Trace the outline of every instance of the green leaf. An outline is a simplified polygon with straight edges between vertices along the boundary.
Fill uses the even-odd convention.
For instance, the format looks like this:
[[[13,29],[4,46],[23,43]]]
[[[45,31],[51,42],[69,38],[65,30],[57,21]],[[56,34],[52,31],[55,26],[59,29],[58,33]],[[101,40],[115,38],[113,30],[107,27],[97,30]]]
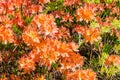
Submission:
[[[105,3],[112,3],[113,0],[104,0]]]
[[[116,7],[117,5],[120,9],[120,1],[118,1],[116,0]]]
[[[55,21],[58,27],[62,26],[61,25],[60,21],[62,20],[60,18],[56,18]]]
[[[6,47],[5,45],[5,50],[9,50],[14,48],[14,44],[12,43],[7,43]]]
[[[111,30],[111,28],[106,26],[103,26],[103,28],[102,26],[100,30],[102,34],[105,33],[109,33]]]
[[[59,64],[57,63],[52,63],[51,67],[54,69],[58,67]]]
[[[20,39],[20,35],[22,34],[22,30],[20,29],[18,29],[20,28],[15,25],[13,25],[12,28],[18,39],[19,41]]]
[[[95,48],[97,48],[98,50],[99,46],[99,42],[95,42],[94,44]]]
[[[116,53],[120,53],[120,43],[119,45],[115,45],[113,49]]]
[[[4,44],[3,46],[2,42],[0,42],[0,50],[3,50],[4,48]]]
[[[91,3],[100,3],[100,0],[83,0],[84,2]]]
[[[120,20],[114,19],[111,23],[112,27],[116,29],[120,29]]]
[[[91,22],[89,27],[91,28],[95,28],[100,26],[99,25],[97,22],[93,21]]]
[[[110,53],[111,49],[112,49],[112,45],[108,44],[105,44],[103,47],[102,51],[106,53]]]
[[[101,66],[103,66],[108,55],[108,54],[104,52],[100,54],[102,55],[99,56],[99,59],[98,64]]]
[[[33,18],[33,16],[27,16],[25,19],[25,22],[27,26],[32,20]]]
[[[10,20],[14,18],[14,15],[9,15],[8,18],[9,16]]]
[[[110,15],[110,9],[106,9],[106,10],[102,12],[101,17],[101,18],[105,19],[106,17]]]
[[[50,2],[46,8],[46,12],[45,10],[46,14],[48,11],[52,11],[57,9],[61,7],[62,7],[62,5],[64,1],[65,0],[59,0],[56,2]]]
[[[16,25],[15,25],[12,26],[14,32],[17,36],[23,33],[22,32]]]

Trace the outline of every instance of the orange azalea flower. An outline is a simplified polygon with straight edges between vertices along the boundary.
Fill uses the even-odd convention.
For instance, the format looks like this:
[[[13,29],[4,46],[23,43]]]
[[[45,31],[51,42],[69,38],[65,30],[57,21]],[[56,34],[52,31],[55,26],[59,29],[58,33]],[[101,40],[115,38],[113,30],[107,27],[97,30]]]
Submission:
[[[31,59],[32,60],[35,62],[38,62],[40,58],[41,54],[40,56],[40,52],[39,48],[37,48],[39,49],[36,48],[32,49],[32,50],[29,54],[29,56]]]
[[[60,59],[61,57],[66,57],[66,56],[74,56],[72,58],[70,58],[70,60],[74,61],[74,59],[71,59],[75,57],[75,59],[78,59],[78,61],[80,61],[81,60],[81,62],[77,62],[77,60],[75,60],[75,62],[73,62],[74,65],[77,65],[78,64],[79,65],[79,64],[84,64],[82,63],[83,60],[81,60],[82,59],[82,57],[80,57],[81,56],[74,53],[73,50],[76,50],[76,49],[78,46],[75,43],[69,43],[68,45],[67,43],[64,42],[60,42],[60,41],[51,38],[46,38],[45,40],[42,41],[36,46],[36,48],[35,48],[29,53],[29,56],[34,62],[38,62],[39,63],[39,65],[46,65],[47,67],[50,68],[52,63],[55,63],[57,60]],[[72,62],[71,63],[72,64]],[[67,58],[66,59],[67,59]]]
[[[13,74],[10,74],[10,80],[21,80],[20,77],[17,76]]]
[[[46,80],[44,75],[39,76],[38,74],[37,74],[34,79],[37,80]]]
[[[86,28],[84,33],[83,34],[84,40],[87,42],[93,43],[95,41],[99,41],[97,40],[101,39],[100,34],[100,30],[96,28]]]
[[[36,16],[33,18],[33,19],[32,23],[36,23],[37,25],[40,30],[39,34],[40,33],[41,34],[53,36],[53,33],[54,35],[57,31],[58,30],[55,22],[54,23],[55,20],[53,16],[54,15],[48,14],[40,14]]]
[[[90,69],[86,70],[78,70],[74,72],[70,73],[67,73],[66,76],[66,80],[97,80],[96,75],[97,74]]]
[[[63,5],[66,6],[70,6],[76,4],[80,4],[81,0],[64,0],[64,1]]]
[[[65,14],[64,10],[58,11],[60,10],[56,11],[53,11],[52,14],[53,14],[55,18],[59,18]]]
[[[50,68],[52,63],[53,63],[58,60],[58,54],[54,47],[56,44],[55,45],[56,39],[55,41],[51,39],[47,39],[39,43],[39,45],[31,51],[29,55],[31,59],[35,62],[37,62],[41,65],[45,65]]]
[[[19,70],[23,69],[23,71],[24,69],[23,74],[29,73],[27,74],[30,74],[30,71],[34,71],[35,69],[35,62],[29,57],[21,57],[18,62],[19,66],[18,67]]]
[[[61,58],[61,62],[63,70],[64,69],[70,69],[74,70],[75,68],[83,65],[84,64],[83,60],[84,61],[82,56],[78,55],[80,54],[72,53],[67,54],[70,56]]]
[[[67,56],[71,56],[68,54],[73,54],[70,52],[74,52],[73,51],[76,47],[76,45],[72,43],[70,44],[64,43],[66,42],[61,42],[57,40],[51,39],[47,38],[49,39],[46,39],[46,43],[44,47],[45,48],[41,48],[42,52],[40,53],[42,58],[43,56],[45,60],[46,58],[47,60],[47,64],[48,62],[51,66],[51,63],[53,63],[59,59],[59,58]],[[78,58],[79,60],[79,55]]]
[[[40,4],[49,3],[51,1],[49,0],[36,0],[39,1]]]
[[[108,56],[105,62],[105,65],[108,66],[112,64],[113,62],[113,65],[118,66],[120,66],[120,56],[116,55],[112,55]]]
[[[9,28],[7,27],[12,27],[13,23],[12,20],[9,19],[8,16],[6,16],[0,15],[0,26],[3,26]]]
[[[2,25],[0,25],[0,41],[1,41],[6,44],[7,42],[12,43],[18,44],[17,43],[17,39],[14,33],[11,28],[8,28]]]
[[[4,0],[1,0],[0,3],[0,15],[3,14],[5,14],[7,9],[7,6]]]
[[[25,23],[21,16],[21,14],[22,13],[18,12],[13,14],[15,15],[11,22],[13,24],[15,24],[22,28],[25,26]]]
[[[69,44],[69,48],[73,50],[73,51],[77,51],[77,50],[79,47],[79,45],[74,42],[70,42]]]
[[[58,51],[63,54],[61,54],[61,56],[65,55],[63,53],[73,52],[71,51],[73,50],[69,48],[69,45],[64,42],[63,43],[59,43]]]
[[[70,33],[69,29],[65,28],[66,27],[61,26],[58,31],[59,32],[55,33],[55,37],[59,39],[63,38],[67,38],[70,34]]]
[[[119,37],[120,37],[120,31],[117,30],[116,32],[116,36]]]
[[[79,73],[79,79],[86,80],[96,80],[96,73],[94,72],[90,69],[86,70],[80,70]]]
[[[100,30],[97,28],[89,28],[82,26],[84,27],[80,26],[76,26],[74,29],[74,31],[78,32],[78,33],[83,35],[85,42],[89,42],[92,43],[99,40],[100,38],[101,40],[100,34]]]
[[[75,25],[75,28],[73,30],[80,34],[83,34],[85,31],[85,27],[87,26],[83,26]]]
[[[22,36],[22,40],[28,45],[35,46],[39,43],[40,43],[40,37],[38,33],[37,28],[32,26],[28,26],[28,28],[27,26],[23,32]]]
[[[38,12],[42,12],[43,10],[43,6],[33,4],[30,6],[29,7],[28,11],[33,14],[37,13]]]
[[[44,50],[40,52],[40,57],[39,61],[40,65],[45,65],[50,69],[52,63],[56,63],[54,62],[58,60],[58,56],[56,52],[57,51],[55,51],[50,48],[49,49],[50,45],[49,47],[45,47],[45,48],[41,50]]]
[[[46,80],[43,74],[38,80]]]
[[[63,19],[62,22],[66,22],[67,21],[72,22],[72,16],[68,13],[64,15],[62,19]]]
[[[85,8],[80,8],[76,10],[76,19],[79,21],[83,20],[90,21],[94,18],[94,14],[91,9]]]

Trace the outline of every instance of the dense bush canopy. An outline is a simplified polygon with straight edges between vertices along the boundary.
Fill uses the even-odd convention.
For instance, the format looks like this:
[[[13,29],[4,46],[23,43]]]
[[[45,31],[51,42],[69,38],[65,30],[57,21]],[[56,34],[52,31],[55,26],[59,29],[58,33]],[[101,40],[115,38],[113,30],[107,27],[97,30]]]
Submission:
[[[0,80],[120,80],[120,0],[0,0]]]

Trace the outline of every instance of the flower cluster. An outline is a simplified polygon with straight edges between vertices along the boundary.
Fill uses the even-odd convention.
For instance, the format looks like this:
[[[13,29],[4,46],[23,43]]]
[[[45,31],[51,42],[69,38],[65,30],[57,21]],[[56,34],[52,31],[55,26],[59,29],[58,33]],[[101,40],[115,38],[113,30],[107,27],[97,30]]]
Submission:
[[[12,29],[8,27],[6,27],[2,25],[0,25],[0,33],[1,31],[0,36],[0,41],[1,41],[5,44],[7,44],[7,42],[17,44],[17,39]]]
[[[78,70],[72,73],[67,73],[67,79],[65,80],[82,80],[80,79],[85,80],[97,80],[96,77],[96,73],[94,72],[90,69],[86,70]]]
[[[19,66],[19,69],[24,69],[24,73],[22,74],[26,73],[30,74],[30,71],[35,70],[35,62],[31,59],[29,58],[31,57],[28,57],[24,58],[26,57],[21,57],[18,62]]]
[[[108,56],[105,62],[105,65],[108,66],[112,64],[116,66],[119,66],[120,64],[120,56],[116,55],[111,55],[109,56]]]
[[[50,70],[50,68],[52,64],[53,63],[54,63],[59,60],[62,66],[61,69],[74,69],[79,66],[82,66],[83,64],[83,57],[78,54],[77,55],[74,51],[77,49],[77,45],[74,43],[67,43],[56,40],[51,38],[46,38],[48,39],[43,40],[45,39],[41,40],[42,41],[36,44],[38,45],[34,45],[37,43],[29,43],[30,45],[33,44],[33,46],[34,46],[32,51],[30,52],[28,58],[29,56],[31,60],[32,58],[32,61],[39,63],[39,65],[46,65]],[[26,44],[26,41],[25,42]],[[21,62],[21,59],[20,60]]]
[[[100,34],[100,30],[97,28],[90,28],[82,26],[76,26],[74,29],[74,31],[78,32],[80,34],[84,37],[85,42],[95,43],[93,42],[97,41],[101,39]]]
[[[97,80],[97,78],[101,80],[119,80],[120,73],[119,75],[120,70],[119,66],[120,64],[120,0],[0,0],[0,80],[58,80]]]
[[[76,19],[79,21],[85,20],[88,21],[92,21],[90,20],[94,19],[94,9],[91,8],[89,4],[89,6],[85,5],[85,7],[80,8],[76,10]]]
[[[64,1],[63,5],[66,6],[75,5],[76,4],[80,4],[81,0],[64,0]]]
[[[42,34],[47,35],[45,36],[50,35],[51,36],[55,34],[57,31],[58,30],[55,22],[54,23],[55,20],[53,16],[54,15],[48,14],[50,15],[46,14],[40,14],[36,16],[35,16],[32,22],[30,22],[34,24],[32,25],[36,24],[34,25],[38,25],[37,26],[40,31],[39,33]]]

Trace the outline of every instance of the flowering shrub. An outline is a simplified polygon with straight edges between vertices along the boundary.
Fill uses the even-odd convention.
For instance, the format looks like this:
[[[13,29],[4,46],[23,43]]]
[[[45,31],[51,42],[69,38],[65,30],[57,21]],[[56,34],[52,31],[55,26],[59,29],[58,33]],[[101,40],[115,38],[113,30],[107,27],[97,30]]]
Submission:
[[[120,0],[0,0],[0,80],[119,80],[120,78]]]

